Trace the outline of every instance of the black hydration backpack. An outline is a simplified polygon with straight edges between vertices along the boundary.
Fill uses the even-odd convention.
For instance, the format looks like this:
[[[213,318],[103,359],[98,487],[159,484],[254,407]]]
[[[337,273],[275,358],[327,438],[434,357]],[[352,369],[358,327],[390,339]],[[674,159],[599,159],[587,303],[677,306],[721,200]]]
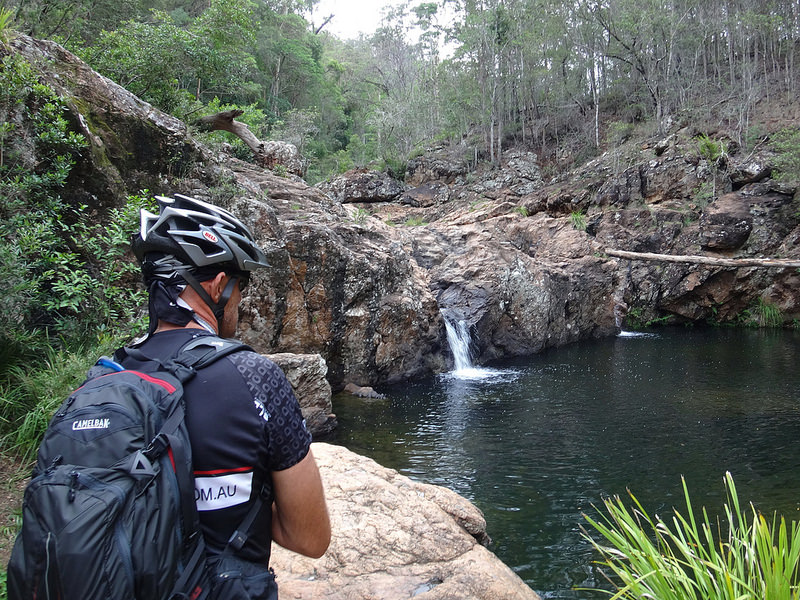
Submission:
[[[250,348],[240,343],[206,335],[187,343],[172,360],[160,362],[157,371],[146,373],[124,369],[120,364],[103,356],[89,372],[86,382],[64,402],[50,423],[41,444],[33,476],[24,493],[22,529],[15,542],[7,572],[8,600],[60,599],[67,600],[151,600],[174,599],[203,600],[209,597],[211,577],[206,571],[206,554],[195,505],[191,450],[184,420],[183,384],[201,368],[235,351]],[[138,360],[153,360],[137,350],[124,351]]]

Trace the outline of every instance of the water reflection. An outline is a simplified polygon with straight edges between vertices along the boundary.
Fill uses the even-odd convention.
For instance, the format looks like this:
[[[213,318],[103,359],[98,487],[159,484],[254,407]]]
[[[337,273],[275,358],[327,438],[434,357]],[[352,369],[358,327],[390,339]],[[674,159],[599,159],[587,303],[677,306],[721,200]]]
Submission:
[[[779,510],[796,520],[800,506],[800,444],[800,410],[798,403],[800,337],[794,332],[676,330],[660,332],[655,336],[626,336],[575,345],[491,367],[480,377],[444,376],[382,391],[391,399],[379,404],[335,398],[333,407],[341,422],[337,441],[417,479],[447,486],[475,502],[485,513],[494,551],[544,597],[569,599],[602,597],[572,588],[600,585],[603,579],[594,571],[591,546],[581,537],[582,515],[607,496],[632,490],[650,511],[660,513],[682,505],[681,475],[685,476],[696,503],[717,510],[725,500],[722,479],[726,470],[733,472],[742,500],[753,500],[762,511]]]

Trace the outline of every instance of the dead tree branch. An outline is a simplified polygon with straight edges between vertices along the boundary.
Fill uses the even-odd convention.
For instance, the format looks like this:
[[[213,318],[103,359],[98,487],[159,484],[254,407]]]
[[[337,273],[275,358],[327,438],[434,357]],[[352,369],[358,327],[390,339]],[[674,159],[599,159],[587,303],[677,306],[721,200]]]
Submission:
[[[722,258],[694,255],[671,255],[642,252],[634,252],[611,249],[606,249],[606,254],[610,256],[632,260],[656,261],[680,263],[698,264],[723,267],[749,267],[772,268],[800,268],[800,260],[795,259],[757,258]]]

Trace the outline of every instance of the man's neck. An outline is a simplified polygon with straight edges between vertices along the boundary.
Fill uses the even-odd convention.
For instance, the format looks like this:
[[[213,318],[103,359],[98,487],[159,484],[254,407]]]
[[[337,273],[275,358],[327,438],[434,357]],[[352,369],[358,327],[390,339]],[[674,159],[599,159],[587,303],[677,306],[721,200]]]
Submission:
[[[172,330],[185,329],[198,329],[210,332],[211,333],[218,334],[217,330],[210,325],[209,323],[207,327],[193,320],[183,326],[159,320],[155,333]]]

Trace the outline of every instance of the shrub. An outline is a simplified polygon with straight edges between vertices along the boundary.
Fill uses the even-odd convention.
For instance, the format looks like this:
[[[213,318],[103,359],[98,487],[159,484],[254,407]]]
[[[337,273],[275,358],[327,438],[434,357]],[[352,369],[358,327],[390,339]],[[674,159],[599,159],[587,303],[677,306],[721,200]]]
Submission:
[[[772,141],[772,145],[776,152],[778,153],[774,160],[777,180],[792,183],[800,183],[800,130],[784,129],[775,135]]]
[[[423,217],[419,216],[410,216],[404,221],[403,225],[411,227],[421,226],[427,224]]]
[[[705,507],[699,520],[692,505],[685,479],[683,485],[686,508],[686,514],[675,511],[670,521],[649,514],[632,493],[633,508],[627,508],[619,497],[603,500],[607,514],[596,520],[586,515],[587,520],[610,546],[585,535],[602,557],[600,563],[611,571],[616,592],[607,592],[614,599],[631,599],[654,598],[661,600],[734,600],[747,599],[796,600],[800,591],[800,527],[795,521],[788,525],[783,517],[774,516],[769,520],[750,505],[750,511],[742,511],[731,473],[726,473],[724,479],[729,501],[724,506],[725,523],[712,522]]]
[[[0,145],[0,273],[6,286],[0,302],[0,360],[0,375],[14,363],[39,354],[42,348],[56,342],[66,347],[90,330],[131,325],[133,312],[143,301],[142,292],[135,291],[136,267],[126,259],[130,232],[137,228],[139,209],[147,200],[133,196],[124,207],[110,212],[105,223],[97,223],[97,215],[90,214],[86,206],[70,207],[60,196],[77,155],[87,146],[84,137],[70,130],[64,115],[65,105],[51,87],[41,83],[31,65],[18,56],[6,56],[0,66],[0,109],[8,118]]]

